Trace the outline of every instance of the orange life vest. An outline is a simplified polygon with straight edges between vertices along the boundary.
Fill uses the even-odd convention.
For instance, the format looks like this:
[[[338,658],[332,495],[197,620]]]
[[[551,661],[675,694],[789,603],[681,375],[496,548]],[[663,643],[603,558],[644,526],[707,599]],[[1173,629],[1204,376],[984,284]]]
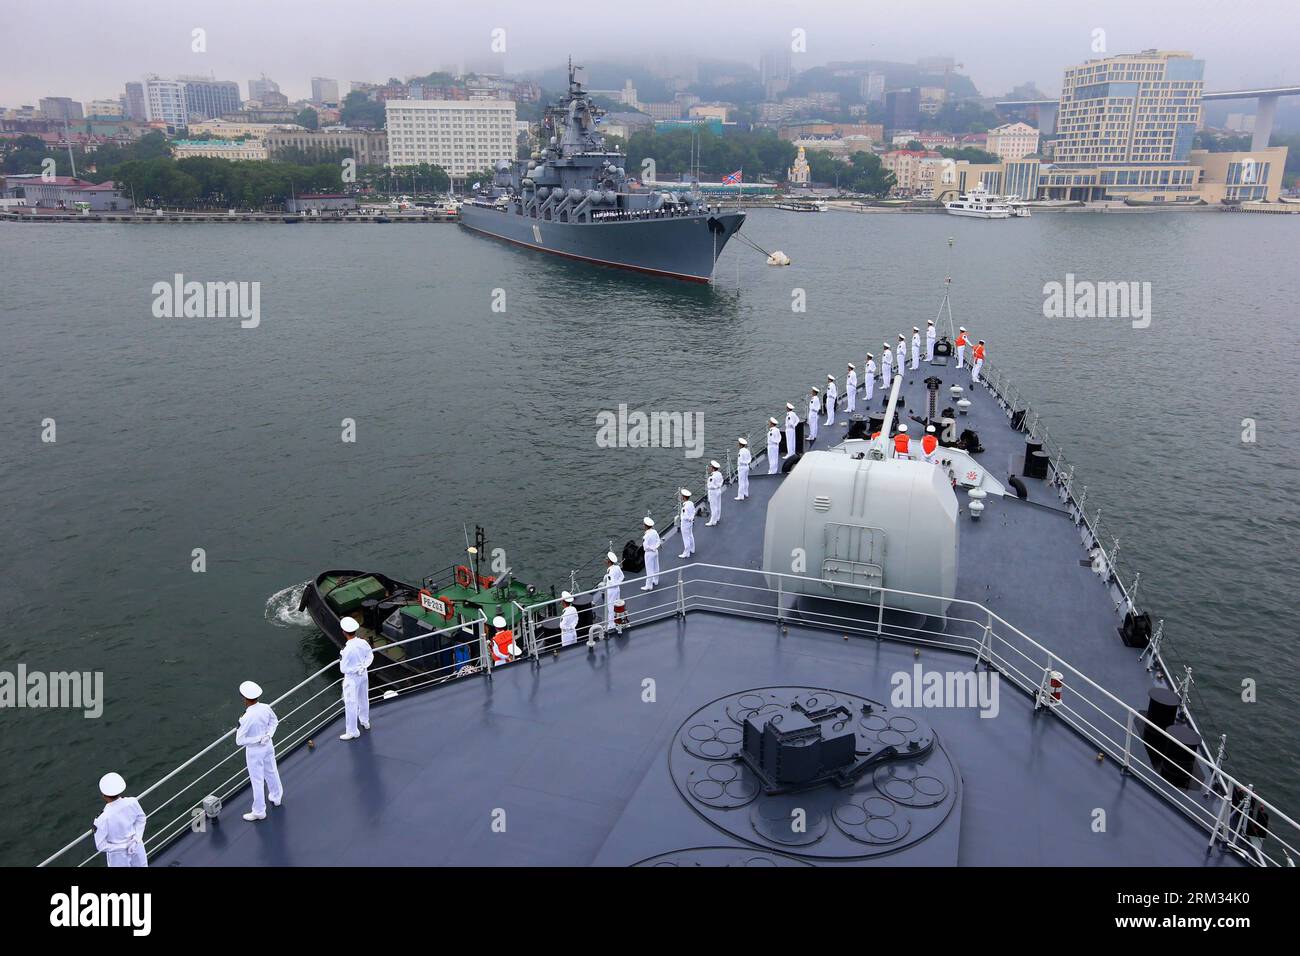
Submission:
[[[984,346],[978,344],[973,351],[973,357],[978,360],[982,360],[984,358],[985,350]]]
[[[937,447],[937,438],[931,434],[926,434],[922,439],[922,447],[925,454],[929,455],[933,453]]]
[[[511,659],[510,648],[514,641],[512,631],[508,629],[504,629],[493,636],[492,640],[494,645],[492,649],[495,661],[507,662]]]
[[[895,449],[898,454],[907,454],[909,450],[909,436],[904,433],[899,433],[894,437]]]
[[[968,340],[965,333],[960,333],[955,344],[959,347],[964,346],[968,344]]]

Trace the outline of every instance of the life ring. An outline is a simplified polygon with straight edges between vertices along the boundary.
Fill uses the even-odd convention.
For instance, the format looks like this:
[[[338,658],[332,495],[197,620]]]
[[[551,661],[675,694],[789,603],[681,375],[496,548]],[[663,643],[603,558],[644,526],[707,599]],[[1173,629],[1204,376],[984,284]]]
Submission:
[[[458,586],[465,588],[470,588],[473,580],[473,575],[470,569],[466,566],[461,565],[455,567],[455,579]]]

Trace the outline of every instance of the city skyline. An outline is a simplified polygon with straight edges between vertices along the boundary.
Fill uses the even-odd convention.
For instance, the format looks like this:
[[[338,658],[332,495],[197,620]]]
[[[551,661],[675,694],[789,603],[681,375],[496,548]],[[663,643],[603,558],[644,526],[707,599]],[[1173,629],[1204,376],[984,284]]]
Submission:
[[[1251,17],[1209,2],[1151,3],[1141,10],[1104,0],[1082,12],[1046,11],[1027,0],[1005,0],[978,8],[945,7],[938,32],[933,17],[918,19],[908,4],[891,0],[870,7],[830,0],[808,7],[790,3],[754,10],[749,3],[726,2],[713,6],[699,30],[646,31],[640,17],[576,28],[537,23],[522,2],[491,2],[472,12],[413,4],[367,10],[364,19],[338,0],[263,6],[235,0],[218,10],[205,3],[181,2],[160,10],[124,4],[107,23],[97,17],[97,40],[114,54],[90,56],[81,46],[15,45],[0,64],[0,106],[15,107],[58,95],[82,102],[115,97],[143,75],[201,75],[236,81],[246,94],[249,80],[267,74],[291,100],[310,99],[312,78],[336,78],[342,96],[352,80],[376,82],[425,74],[448,65],[492,58],[493,30],[504,30],[505,64],[511,74],[552,68],[569,54],[579,61],[617,61],[669,55],[738,62],[757,68],[761,53],[789,41],[791,30],[803,30],[806,51],[791,56],[796,70],[839,60],[875,60],[910,63],[927,57],[951,56],[984,96],[1001,95],[1020,83],[1034,82],[1048,95],[1058,94],[1063,70],[1093,57],[1150,48],[1194,50],[1206,63],[1207,89],[1289,81],[1289,47],[1300,26],[1300,11],[1285,0],[1259,0]],[[677,0],[655,6],[651,19],[673,25],[696,8]],[[32,0],[16,0],[10,21],[18,25],[49,14]],[[60,15],[97,14],[89,0],[70,0]],[[347,17],[347,31],[330,31],[331,16]],[[203,52],[192,50],[194,29],[203,29]],[[296,33],[300,42],[284,42]]]

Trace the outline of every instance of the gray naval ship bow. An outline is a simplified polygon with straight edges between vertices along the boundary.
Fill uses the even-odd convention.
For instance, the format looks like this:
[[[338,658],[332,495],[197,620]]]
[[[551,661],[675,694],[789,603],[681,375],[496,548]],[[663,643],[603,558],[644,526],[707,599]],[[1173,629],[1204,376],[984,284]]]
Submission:
[[[687,183],[679,191],[644,187],[626,173],[624,154],[607,146],[598,126],[602,113],[584,91],[570,63],[568,95],[547,109],[542,126],[543,147],[525,160],[499,160],[493,182],[460,206],[460,224],[468,229],[527,248],[575,260],[694,282],[710,282],[718,255],[745,220],[745,214],[708,205],[695,186]]]
[[[946,337],[932,360],[896,378],[891,390],[822,429],[813,449],[798,430],[795,448],[771,475],[763,451],[754,456],[750,498],[736,502],[728,485],[718,526],[696,522],[697,554],[682,561],[676,518],[664,530],[659,587],[643,592],[635,546],[626,549],[625,626],[605,633],[594,587],[578,593],[582,626],[577,644],[560,646],[556,600],[518,607],[520,659],[493,667],[486,621],[479,619],[408,639],[402,667],[377,655],[371,672],[372,730],[343,743],[338,666],[330,664],[274,699],[284,803],[256,825],[240,820],[249,798],[243,756],[230,731],[138,795],[150,817],[147,845],[154,866],[355,865],[1293,865],[1300,825],[1228,771],[1219,740],[1204,740],[1188,704],[1188,682],[1167,671],[1161,640],[1085,505],[1072,465],[1007,375],[986,362],[981,383],[957,369]],[[934,463],[888,455],[892,422],[943,425]],[[87,832],[44,862],[81,865],[99,861]],[[429,670],[412,680],[409,667],[421,660]]]

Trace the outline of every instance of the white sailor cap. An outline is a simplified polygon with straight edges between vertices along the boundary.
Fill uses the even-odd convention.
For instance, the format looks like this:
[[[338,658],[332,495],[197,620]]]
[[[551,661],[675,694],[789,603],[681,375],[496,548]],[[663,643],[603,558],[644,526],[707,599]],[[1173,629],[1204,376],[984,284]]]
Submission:
[[[905,423],[901,423],[898,428],[900,433],[904,433],[908,431],[908,427]]]
[[[115,772],[111,772],[102,776],[99,782],[99,787],[100,791],[104,796],[115,797],[120,795],[126,790],[126,784],[124,778],[119,774]]]
[[[827,375],[827,380],[830,381],[834,381],[835,377],[832,373]],[[851,368],[852,366],[853,365],[848,366]]]
[[[846,367],[850,370],[855,370],[856,368],[855,364],[851,362],[849,362]]]
[[[653,528],[655,524],[654,519],[648,516],[643,518],[643,525],[648,528]]]
[[[680,490],[680,496],[684,498],[688,498],[692,497],[692,492],[688,489],[684,488]]]
[[[913,326],[913,331],[915,332],[919,332],[919,327],[915,326]]]
[[[714,460],[710,460],[710,467],[716,469],[720,469],[720,465],[718,461]]]
[[[900,333],[897,338],[901,341],[905,341],[905,337],[904,335]]]
[[[618,563],[619,561],[618,557],[616,556],[614,552],[611,551],[606,553],[606,561],[613,563]]]
[[[932,320],[927,320],[927,324],[928,326],[932,326],[934,325],[934,321]]]
[[[960,328],[959,326],[959,331],[963,332],[967,331],[966,327],[962,326]]]
[[[820,394],[820,390],[816,387],[814,386],[811,388],[811,392],[815,394]]]
[[[741,437],[737,439],[738,445],[747,447],[748,443],[747,438]]]
[[[353,618],[349,616],[341,619],[340,622],[340,626],[343,631],[350,634],[355,633],[359,627],[358,622]]]
[[[792,403],[788,402],[787,401],[786,406],[785,406],[787,410],[794,410],[794,407]]]
[[[253,700],[259,699],[263,692],[261,687],[256,682],[250,681],[245,681],[239,685],[239,691],[242,697]]]
[[[928,425],[926,429],[926,433],[935,433],[935,427],[932,425]]]
[[[778,424],[778,420],[774,417],[770,417],[768,421],[770,425],[775,426]]]
[[[492,619],[492,626],[499,629],[506,627],[507,623],[505,617],[498,615]]]
[[[869,360],[874,359],[874,354],[869,352],[867,354],[867,359]]]
[[[573,603],[574,598],[571,592],[566,590],[561,592],[561,597],[562,601],[568,603]]]

